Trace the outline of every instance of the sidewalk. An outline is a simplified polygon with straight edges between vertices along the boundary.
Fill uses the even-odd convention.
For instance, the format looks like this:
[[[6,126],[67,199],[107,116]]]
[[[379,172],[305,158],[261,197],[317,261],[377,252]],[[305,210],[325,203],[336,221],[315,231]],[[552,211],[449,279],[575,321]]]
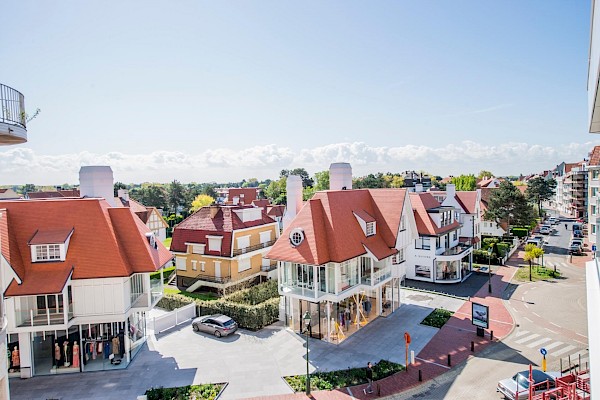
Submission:
[[[410,365],[408,370],[378,381],[374,388],[375,393],[367,396],[362,392],[366,385],[362,385],[330,391],[312,391],[312,397],[319,400],[334,399],[364,399],[391,395],[415,387],[448,371],[448,354],[451,358],[451,365],[456,366],[468,359],[472,355],[471,348],[471,340],[475,345],[475,353],[480,352],[491,344],[489,333],[493,330],[494,342],[501,340],[511,332],[514,325],[514,321],[503,303],[502,296],[516,270],[515,266],[522,262],[522,251],[517,251],[505,266],[499,267],[491,279],[492,287],[492,294],[488,293],[488,284],[483,285],[470,300],[489,306],[490,326],[483,338],[476,336],[476,329],[471,323],[471,302],[465,302],[416,357],[414,365]],[[261,399],[278,400],[307,399],[306,394],[296,393],[292,395],[252,398],[256,400]],[[418,381],[418,370],[422,373],[423,382]],[[398,331],[399,337],[403,333]]]

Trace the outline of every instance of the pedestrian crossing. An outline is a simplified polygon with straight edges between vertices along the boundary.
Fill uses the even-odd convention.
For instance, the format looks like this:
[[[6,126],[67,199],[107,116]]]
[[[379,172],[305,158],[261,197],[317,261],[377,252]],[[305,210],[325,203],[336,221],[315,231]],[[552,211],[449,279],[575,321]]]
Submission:
[[[565,357],[574,354],[578,347],[561,341],[557,341],[549,337],[544,337],[537,333],[534,333],[527,330],[520,330],[514,333],[514,343],[519,344],[531,349],[545,348],[548,352],[548,356],[560,358],[561,357]],[[583,346],[579,346],[580,349]]]

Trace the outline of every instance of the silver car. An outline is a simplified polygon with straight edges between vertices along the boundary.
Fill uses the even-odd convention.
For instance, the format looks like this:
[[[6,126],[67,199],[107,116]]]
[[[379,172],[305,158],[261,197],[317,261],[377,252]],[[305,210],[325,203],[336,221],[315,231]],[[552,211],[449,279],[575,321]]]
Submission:
[[[200,331],[212,334],[217,337],[227,336],[235,332],[238,327],[237,323],[229,317],[221,314],[216,315],[202,316],[197,318],[192,321],[192,327],[195,332],[199,332]]]
[[[507,399],[514,400],[529,399],[529,370],[519,372],[512,377],[498,382],[497,391],[503,394]],[[540,393],[549,389],[554,388],[556,384],[555,379],[561,376],[559,372],[544,372],[533,368],[532,372],[532,376],[535,390],[534,394]]]

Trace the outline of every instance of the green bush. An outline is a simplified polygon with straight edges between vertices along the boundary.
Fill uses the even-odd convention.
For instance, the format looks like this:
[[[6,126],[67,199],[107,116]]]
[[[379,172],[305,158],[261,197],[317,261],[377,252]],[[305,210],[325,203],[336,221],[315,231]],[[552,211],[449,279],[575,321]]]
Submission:
[[[319,390],[331,390],[339,388],[358,385],[367,383],[366,374],[366,366],[363,368],[350,368],[345,370],[341,370],[328,372],[317,372],[310,375],[311,388]],[[402,365],[385,360],[382,360],[373,366],[373,377],[375,381],[392,375],[405,369]],[[300,375],[296,376],[288,376],[284,378],[294,391],[298,392],[302,392],[306,390],[306,375]]]
[[[512,246],[508,243],[501,242],[496,244],[496,248],[500,256],[501,257],[505,257],[508,253],[511,247]]]
[[[482,249],[486,249],[495,244],[499,242],[499,238],[493,237],[487,237],[482,239]]]
[[[439,308],[441,309],[436,309],[429,314],[421,323],[421,324],[437,328],[441,328],[452,316],[454,312]]]
[[[145,394],[148,400],[205,400],[203,399],[211,400],[215,399],[224,386],[223,384],[205,384],[201,385],[192,385],[180,387],[166,388],[161,387],[148,389]]]
[[[175,269],[174,265],[173,267],[167,267],[163,269],[163,275],[164,283],[166,283],[167,282],[169,277],[171,274]],[[156,279],[160,279],[160,271],[153,273],[150,274],[150,279],[152,280]]]
[[[240,327],[252,330],[258,330],[277,321],[279,317],[279,295],[277,289],[277,281],[271,280],[266,282],[215,300],[206,300],[194,298],[183,293],[176,294],[166,293],[157,305],[168,310],[173,310],[194,302],[197,306],[199,315],[224,314],[234,319]]]
[[[490,263],[494,265],[500,265],[502,260],[497,257],[496,253],[492,253],[491,257],[488,261],[488,252],[485,250],[473,250],[473,262],[476,263],[488,265],[486,264]]]
[[[515,227],[511,229],[511,231],[512,235],[522,238],[528,236],[529,232],[529,229],[525,227]]]

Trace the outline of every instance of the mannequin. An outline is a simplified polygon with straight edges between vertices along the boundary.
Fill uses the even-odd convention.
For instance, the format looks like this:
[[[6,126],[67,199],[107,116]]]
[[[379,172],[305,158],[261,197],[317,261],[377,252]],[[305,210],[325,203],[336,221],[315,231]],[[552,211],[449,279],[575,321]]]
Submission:
[[[63,346],[64,360],[64,366],[69,368],[70,364],[68,356],[68,348],[69,342],[67,341],[65,341]]]
[[[20,356],[18,348],[18,346],[14,346],[14,347],[11,358],[12,358],[12,362],[13,368],[18,369],[20,369]]]
[[[114,336],[112,340],[112,354],[116,355],[115,356],[119,355],[120,347],[120,341],[118,337],[119,336]]]
[[[60,346],[59,346],[58,342],[55,342],[54,353],[55,367],[58,368],[60,364],[61,354]]]
[[[77,342],[75,342],[73,346],[72,353],[73,360],[72,365],[73,368],[78,368],[79,366],[79,346]]]

